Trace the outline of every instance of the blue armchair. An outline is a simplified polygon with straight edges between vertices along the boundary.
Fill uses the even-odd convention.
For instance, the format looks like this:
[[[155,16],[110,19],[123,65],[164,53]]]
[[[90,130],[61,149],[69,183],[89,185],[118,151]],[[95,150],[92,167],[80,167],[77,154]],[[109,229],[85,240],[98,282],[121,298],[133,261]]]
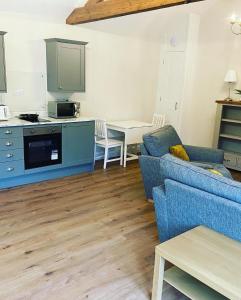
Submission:
[[[158,232],[160,241],[165,241],[197,226],[204,225],[233,239],[241,241],[241,183],[237,182],[233,180],[219,175],[215,175],[207,170],[200,168],[176,158],[169,154],[167,154],[158,161],[164,177],[164,185],[153,188],[153,194]]]
[[[170,147],[178,144],[182,144],[181,140],[174,128],[169,125],[147,134],[143,136],[143,143],[141,146],[141,155],[139,160],[146,194],[147,199],[152,199],[152,191],[153,187],[158,186],[164,183],[164,178],[163,173],[160,166],[160,158],[164,155],[168,153]],[[219,171],[226,177],[232,178],[230,173],[223,165],[224,155],[224,151],[218,149],[214,149],[202,147],[191,146],[187,145],[183,145],[189,156],[192,164],[196,166],[208,169],[209,168],[213,168]]]

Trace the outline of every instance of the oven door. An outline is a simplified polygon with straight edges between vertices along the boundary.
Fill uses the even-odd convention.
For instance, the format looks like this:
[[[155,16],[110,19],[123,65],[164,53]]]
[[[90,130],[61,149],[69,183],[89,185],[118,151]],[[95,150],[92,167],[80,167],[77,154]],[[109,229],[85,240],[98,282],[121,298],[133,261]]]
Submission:
[[[24,136],[24,148],[25,168],[26,170],[36,168],[53,165],[60,164],[62,163],[62,133],[56,133],[54,134],[48,134],[28,136]]]

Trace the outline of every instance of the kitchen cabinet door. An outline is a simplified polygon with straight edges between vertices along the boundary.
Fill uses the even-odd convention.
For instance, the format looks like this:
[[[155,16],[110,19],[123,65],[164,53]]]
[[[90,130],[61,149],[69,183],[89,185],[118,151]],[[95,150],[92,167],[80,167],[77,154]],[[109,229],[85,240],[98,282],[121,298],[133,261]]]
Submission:
[[[5,60],[4,40],[4,36],[5,32],[0,32],[0,92],[5,92],[7,91],[6,80]]]
[[[85,42],[79,42],[57,39],[46,39],[47,63],[48,91],[53,92],[85,92]]]
[[[64,166],[75,166],[83,164],[94,163],[94,151],[95,143],[94,139],[95,123],[92,121],[90,122],[72,123],[63,125],[62,135],[63,163]]]
[[[58,43],[58,85],[60,90],[67,91],[75,91],[80,92],[85,90],[85,73],[84,54],[84,50],[85,50],[83,45],[70,44],[64,43]]]

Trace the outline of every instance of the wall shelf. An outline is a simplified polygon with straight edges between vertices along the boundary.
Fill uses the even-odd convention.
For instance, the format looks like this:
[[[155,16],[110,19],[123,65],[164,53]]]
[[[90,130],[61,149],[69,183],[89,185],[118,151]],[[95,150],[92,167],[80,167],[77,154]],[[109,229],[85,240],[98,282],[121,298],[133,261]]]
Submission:
[[[237,136],[228,134],[220,134],[220,137],[232,139],[236,140],[240,140],[241,142],[241,136]]]
[[[233,123],[241,124],[241,120],[227,119],[222,119],[222,122],[226,122]]]

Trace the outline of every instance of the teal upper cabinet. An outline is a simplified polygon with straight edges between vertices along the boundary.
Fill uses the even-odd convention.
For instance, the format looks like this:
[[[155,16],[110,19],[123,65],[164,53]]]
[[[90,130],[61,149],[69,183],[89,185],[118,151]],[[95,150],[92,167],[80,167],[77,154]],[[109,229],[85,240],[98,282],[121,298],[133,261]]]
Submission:
[[[95,142],[94,138],[95,130],[95,124],[94,120],[89,122],[71,123],[63,125],[62,135],[63,141],[62,145],[63,149],[63,165],[67,167],[67,166],[71,166],[92,163],[94,163],[94,152]]]
[[[65,92],[69,93],[74,92],[85,92],[85,48],[86,42],[82,42],[69,40],[57,39],[46,39],[47,69],[48,92]]]
[[[4,41],[4,34],[7,32],[1,32],[0,30],[0,92],[5,92],[7,91],[6,76],[5,59]]]

